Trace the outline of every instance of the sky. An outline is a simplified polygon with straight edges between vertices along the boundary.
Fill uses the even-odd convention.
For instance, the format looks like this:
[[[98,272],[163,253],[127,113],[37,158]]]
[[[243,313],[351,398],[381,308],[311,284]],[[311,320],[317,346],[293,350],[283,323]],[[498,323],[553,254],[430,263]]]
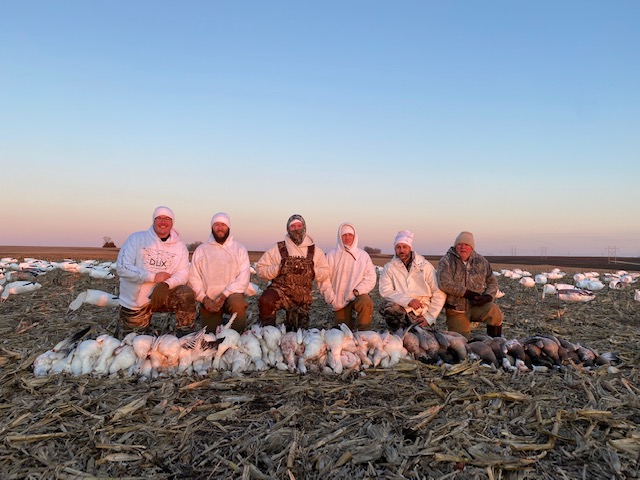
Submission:
[[[231,216],[231,233],[250,250],[265,250],[285,236],[287,218],[296,212],[306,218],[307,232],[324,251],[335,247],[338,226],[347,220],[356,226],[360,244],[392,253],[395,233],[406,228],[414,232],[414,250],[427,255],[444,254],[461,230],[474,232],[477,252],[487,255],[547,255],[640,256],[640,3],[635,0],[445,1],[440,0],[206,1],[46,1],[0,0],[0,181],[3,200],[0,209],[0,245],[37,246],[101,246],[107,236],[119,247],[131,232],[149,229],[154,208],[167,205],[176,213],[175,227],[186,244],[209,239],[211,217],[222,210]]]

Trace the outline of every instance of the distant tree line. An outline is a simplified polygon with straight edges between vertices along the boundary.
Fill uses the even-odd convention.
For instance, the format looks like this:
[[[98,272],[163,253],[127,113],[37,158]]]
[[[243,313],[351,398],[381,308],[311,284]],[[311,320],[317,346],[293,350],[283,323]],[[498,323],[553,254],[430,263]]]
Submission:
[[[381,254],[381,249],[377,248],[369,247],[370,246],[366,246],[362,249],[369,254]]]
[[[197,247],[203,243],[204,242],[198,241],[197,241],[187,244],[188,251],[190,252],[194,252]]]
[[[115,244],[110,237],[106,236],[104,236],[103,239],[103,244],[102,248],[116,248],[116,246]]]

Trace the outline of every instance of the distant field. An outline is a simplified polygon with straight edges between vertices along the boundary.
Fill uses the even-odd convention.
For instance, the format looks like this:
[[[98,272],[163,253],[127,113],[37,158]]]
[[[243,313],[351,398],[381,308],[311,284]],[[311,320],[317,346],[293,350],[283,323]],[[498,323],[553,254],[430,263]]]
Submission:
[[[487,256],[493,265],[547,266],[560,267],[570,267],[578,269],[623,270],[631,270],[636,271],[640,270],[640,258],[634,257],[621,257],[614,259],[603,257],[553,256]],[[53,261],[68,258],[76,260],[91,259],[98,259],[106,261],[112,261],[116,259],[119,249],[115,248],[83,247],[52,247],[30,246],[0,246],[0,257],[16,257],[20,259],[30,257]],[[370,256],[375,265],[382,266],[391,259],[392,255],[384,254],[375,254]],[[257,261],[263,252],[250,250],[249,254],[251,263]],[[442,256],[426,256],[432,263],[436,264]]]

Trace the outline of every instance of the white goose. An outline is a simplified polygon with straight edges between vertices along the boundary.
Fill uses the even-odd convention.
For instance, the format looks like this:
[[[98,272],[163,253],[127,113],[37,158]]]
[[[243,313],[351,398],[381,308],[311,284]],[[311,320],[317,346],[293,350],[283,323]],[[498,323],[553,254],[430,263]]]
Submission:
[[[260,371],[268,369],[269,367],[263,359],[263,354],[260,340],[259,339],[252,330],[247,330],[240,335],[240,350],[251,358],[251,360],[255,366],[255,371]]]
[[[122,341],[110,335],[104,334],[97,337],[96,340],[102,344],[101,353],[94,366],[93,373],[99,376],[106,375],[108,372],[112,362],[115,358],[114,353],[117,348],[122,344]]]
[[[13,294],[18,294],[32,292],[42,287],[41,283],[37,283],[32,281],[16,281],[5,285],[4,289],[0,295],[0,302],[5,303],[9,296]]]
[[[221,358],[228,349],[237,349],[240,341],[240,334],[235,330],[230,327],[237,316],[235,312],[231,317],[227,324],[219,326],[216,332],[216,338],[224,340],[219,344],[212,363],[212,368],[218,371],[221,367]]]
[[[77,332],[75,332],[59,342],[50,350],[38,356],[34,361],[34,376],[43,376],[51,373],[60,373],[64,371],[70,371],[70,366],[75,347],[78,343],[89,331],[92,327],[88,326]],[[55,372],[53,370],[55,365]]]
[[[519,283],[523,286],[527,288],[531,288],[535,286],[536,282],[535,281],[532,277],[528,276],[523,276],[519,281]]]
[[[68,312],[77,310],[83,303],[104,307],[115,307],[119,305],[119,297],[100,290],[88,289],[77,296],[75,300],[71,302],[68,308]]]
[[[388,331],[384,331],[381,335],[384,350],[387,354],[387,356],[381,360],[380,366],[384,368],[389,368],[395,366],[400,360],[408,357],[408,352],[404,346],[402,338]]]
[[[325,331],[324,338],[327,348],[327,366],[333,370],[336,374],[341,374],[343,370],[343,366],[341,360],[342,350],[344,342],[345,334],[340,328],[332,328]]]

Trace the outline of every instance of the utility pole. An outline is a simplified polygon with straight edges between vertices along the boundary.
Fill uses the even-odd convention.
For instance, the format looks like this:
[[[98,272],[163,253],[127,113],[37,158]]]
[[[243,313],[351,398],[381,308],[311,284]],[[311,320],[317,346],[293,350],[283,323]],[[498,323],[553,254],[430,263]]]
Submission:
[[[615,246],[608,246],[607,249],[608,258],[608,262],[609,264],[613,263],[617,263],[617,254],[618,248]],[[613,257],[613,262],[612,260]]]
[[[547,257],[547,247],[545,246],[541,246],[540,249],[540,256],[544,259],[548,258]]]

